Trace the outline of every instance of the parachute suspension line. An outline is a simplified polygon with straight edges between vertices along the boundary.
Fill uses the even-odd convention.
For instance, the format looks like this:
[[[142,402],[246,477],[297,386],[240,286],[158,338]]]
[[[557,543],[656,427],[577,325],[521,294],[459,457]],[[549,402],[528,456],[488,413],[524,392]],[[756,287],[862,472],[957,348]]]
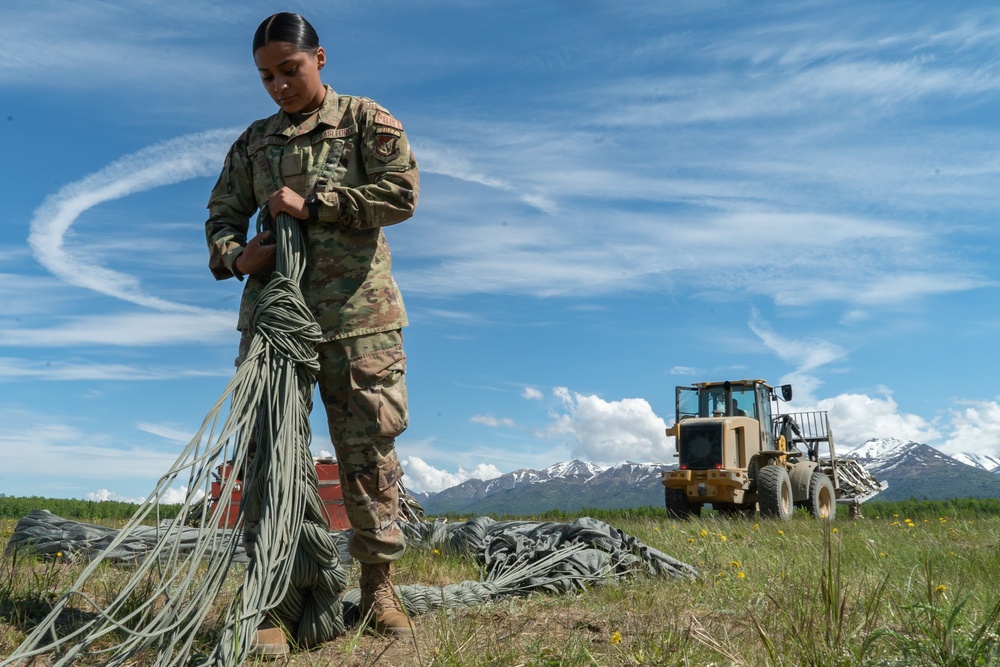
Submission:
[[[102,553],[89,564],[20,647],[0,663],[0,667],[24,663],[27,658],[47,653],[52,667],[71,665],[80,659],[109,666],[129,663],[139,651],[154,649],[156,667],[178,667],[192,663],[215,667],[235,667],[246,659],[257,628],[269,613],[294,630],[300,646],[312,646],[345,633],[340,599],[347,580],[334,539],[327,530],[311,452],[309,418],[318,360],[315,348],[322,334],[306,305],[299,284],[304,274],[304,242],[297,221],[281,213],[274,222],[278,245],[276,269],[256,303],[251,319],[252,338],[249,353],[176,462],[157,484],[154,491]],[[187,482],[187,495],[177,518],[157,525],[158,538],[117,595],[107,603],[97,598],[88,582],[133,535],[147,529],[165,495],[180,482]],[[220,639],[211,655],[195,655],[194,639],[221,593],[243,529],[255,537],[254,555],[222,628]],[[238,473],[243,472],[244,494],[235,529],[221,532]],[[220,499],[210,511],[196,512],[213,485],[213,472],[222,465],[230,468],[220,481]],[[72,604],[94,618],[81,625],[60,620]],[[194,521],[198,529],[196,544],[181,550],[183,528]]]

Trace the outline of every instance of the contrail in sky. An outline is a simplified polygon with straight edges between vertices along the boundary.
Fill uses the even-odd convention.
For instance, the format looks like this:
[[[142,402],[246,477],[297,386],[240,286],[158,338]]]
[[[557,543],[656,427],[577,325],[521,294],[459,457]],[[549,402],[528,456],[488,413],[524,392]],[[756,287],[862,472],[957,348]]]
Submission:
[[[137,193],[199,177],[217,174],[228,149],[240,130],[230,128],[213,130],[182,136],[153,145],[114,161],[102,169],[66,186],[47,198],[36,210],[32,219],[29,240],[35,258],[57,277],[72,285],[88,289],[132,303],[168,312],[197,312],[201,309],[146,294],[135,277],[95,263],[82,254],[75,254],[64,245],[65,236],[72,225],[83,212],[99,204]]]

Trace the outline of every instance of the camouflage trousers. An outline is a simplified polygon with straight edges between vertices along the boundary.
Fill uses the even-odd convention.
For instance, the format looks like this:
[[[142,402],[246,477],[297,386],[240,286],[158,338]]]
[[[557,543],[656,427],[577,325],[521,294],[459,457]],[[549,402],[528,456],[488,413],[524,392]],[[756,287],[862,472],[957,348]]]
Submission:
[[[373,564],[390,562],[402,556],[405,548],[404,535],[396,523],[399,507],[398,483],[403,474],[394,447],[395,438],[408,427],[408,406],[405,379],[406,358],[402,348],[401,332],[396,330],[326,342],[318,346],[320,365],[318,383],[338,464],[346,513],[354,530],[348,544],[351,554],[359,562]]]
[[[354,531],[348,542],[350,552],[357,561],[369,564],[388,563],[401,557],[405,549],[405,537],[396,523],[399,511],[398,483],[403,474],[395,450],[395,438],[408,426],[408,405],[405,380],[405,357],[400,330],[396,330],[324,342],[317,347],[320,365],[317,383],[326,412],[330,435],[337,459],[346,514]],[[249,351],[249,338],[244,336],[237,361],[237,366]],[[252,551],[253,527],[248,525],[246,539],[248,551]]]

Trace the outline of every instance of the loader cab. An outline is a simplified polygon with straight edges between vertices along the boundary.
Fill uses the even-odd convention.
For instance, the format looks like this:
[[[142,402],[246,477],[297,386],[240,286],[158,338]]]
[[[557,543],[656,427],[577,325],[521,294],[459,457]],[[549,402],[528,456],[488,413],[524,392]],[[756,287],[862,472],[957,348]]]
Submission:
[[[772,402],[779,400],[776,390],[761,380],[732,381],[699,383],[689,387],[676,387],[676,423],[691,419],[746,417],[757,421],[759,425],[760,447],[764,450],[775,450]],[[715,439],[705,437],[692,440],[702,446],[681,453],[682,458],[691,458],[688,464],[706,465],[718,460],[721,443],[715,444]],[[691,436],[691,429],[704,430],[706,437],[709,431],[707,424],[703,427],[692,422],[684,426]],[[792,387],[785,385],[780,388],[783,400],[790,400]],[[704,451],[705,456],[690,456]]]
[[[693,417],[745,416],[762,421],[770,422],[770,404],[766,385],[737,383],[701,383],[692,387],[676,387],[677,421]],[[730,396],[732,405],[726,404]]]

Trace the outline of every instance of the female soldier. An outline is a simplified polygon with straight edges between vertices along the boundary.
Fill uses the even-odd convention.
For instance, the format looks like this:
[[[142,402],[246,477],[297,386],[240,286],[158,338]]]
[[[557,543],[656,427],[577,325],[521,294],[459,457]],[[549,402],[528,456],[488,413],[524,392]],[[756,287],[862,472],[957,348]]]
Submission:
[[[230,149],[221,175],[210,196],[206,233],[210,254],[210,267],[217,280],[247,277],[237,326],[243,333],[238,364],[249,350],[248,321],[251,306],[275,266],[275,249],[266,230],[246,241],[250,218],[259,210],[273,219],[281,212],[300,220],[306,240],[306,267],[302,285],[306,302],[322,331],[323,341],[317,348],[321,368],[318,381],[339,466],[346,511],[354,530],[349,549],[361,565],[362,610],[378,632],[409,634],[410,624],[393,594],[388,565],[402,555],[406,543],[395,521],[398,510],[397,482],[402,475],[393,441],[408,425],[401,329],[407,322],[401,297],[391,273],[390,253],[381,227],[405,221],[416,209],[419,187],[418,169],[401,123],[371,99],[340,95],[320,80],[327,57],[312,26],[298,14],[278,13],[263,21],[253,37],[252,51],[263,86],[281,110],[268,118],[253,122]],[[285,639],[278,631],[258,630],[258,645],[284,644]]]

